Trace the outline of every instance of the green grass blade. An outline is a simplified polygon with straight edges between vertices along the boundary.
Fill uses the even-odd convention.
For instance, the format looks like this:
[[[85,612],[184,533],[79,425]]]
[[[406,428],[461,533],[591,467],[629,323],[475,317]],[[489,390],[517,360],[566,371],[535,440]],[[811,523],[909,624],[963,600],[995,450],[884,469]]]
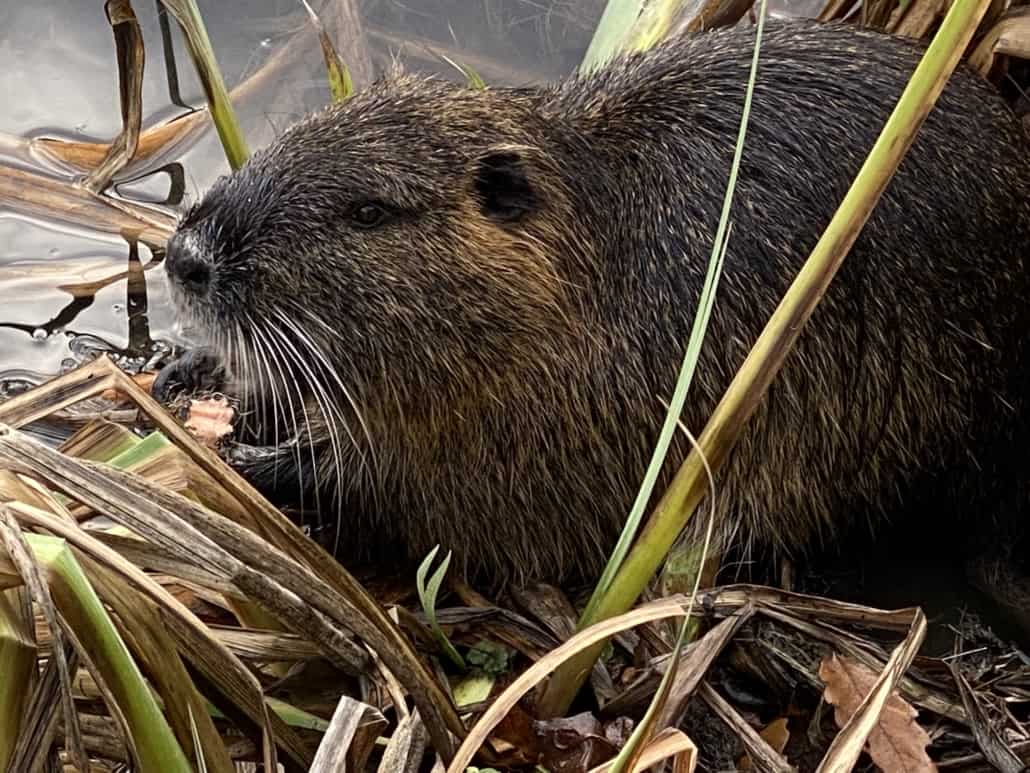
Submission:
[[[174,16],[184,32],[189,50],[206,95],[212,118],[230,165],[234,170],[241,167],[249,155],[249,150],[234,111],[205,26],[195,0],[162,0],[163,5]]]
[[[758,66],[765,15],[765,0],[757,24],[755,44],[732,164],[704,284],[673,396],[648,469],[623,531],[599,581],[578,623],[579,631],[598,621],[598,606],[609,593],[631,547],[675,433],[696,367],[712,308],[728,240],[729,216],[745,142]],[[540,710],[550,717],[564,713],[603,647],[603,643],[584,651],[557,670],[542,698]]]
[[[734,154],[720,217],[698,306],[670,406],[663,425],[649,466],[620,538],[579,622],[580,629],[592,624],[600,597],[607,593],[614,578],[626,556],[636,535],[671,444],[696,368],[714,301],[714,297],[721,274],[722,260],[728,240],[729,217],[745,141],[758,65],[765,7],[764,1],[756,32],[756,40]]]
[[[307,0],[301,0],[308,13],[310,19],[318,34],[324,61],[326,66],[331,98],[334,103],[340,103],[351,97],[354,92],[353,81],[349,70],[338,54],[321,20]]]
[[[470,66],[466,64],[458,62],[442,53],[439,53],[438,56],[453,67],[461,72],[466,79],[469,88],[480,90],[485,90],[487,87],[486,83],[479,73]]]
[[[45,574],[53,600],[76,637],[86,648],[93,663],[102,676],[126,723],[141,769],[158,770],[169,773],[191,773],[191,768],[149,687],[107,612],[66,542],[58,538],[26,533],[25,538]]]
[[[451,559],[451,555],[449,551],[439,568],[430,579],[427,586],[425,578],[439,547],[435,546],[423,561],[416,573],[416,585],[421,604],[425,613],[432,632],[449,659],[462,671],[466,671],[466,665],[463,659],[451,643],[437,621],[436,614],[436,604],[439,588],[442,583]]]
[[[325,733],[329,726],[329,722],[319,717],[294,706],[282,700],[269,696],[265,696],[264,700],[268,707],[289,726]],[[213,718],[225,720],[231,719],[213,704],[207,701],[207,711]]]
[[[611,59],[621,48],[627,32],[636,24],[643,6],[643,0],[609,0],[601,17],[580,67],[580,72],[588,73],[601,67]]]

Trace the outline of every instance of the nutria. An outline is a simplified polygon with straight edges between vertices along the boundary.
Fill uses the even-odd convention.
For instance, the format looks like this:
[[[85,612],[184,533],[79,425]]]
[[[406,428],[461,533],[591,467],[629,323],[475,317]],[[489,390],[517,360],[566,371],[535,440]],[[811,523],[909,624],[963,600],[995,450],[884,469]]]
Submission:
[[[398,553],[416,562],[438,543],[455,554],[454,569],[496,581],[590,579],[602,568],[640,484],[666,411],[695,311],[727,181],[752,53],[754,29],[735,28],[679,38],[550,87],[479,89],[398,73],[296,124],[235,173],[220,180],[182,220],[165,257],[177,308],[227,366],[245,399],[264,395],[251,417],[275,413],[278,454],[252,462],[247,472],[259,485],[307,489],[318,478],[321,508],[338,510],[348,554]],[[1022,512],[1026,392],[1027,278],[1022,258],[1030,237],[1028,148],[1015,117],[990,85],[962,66],[954,75],[835,280],[717,480],[718,543],[799,555],[840,538],[849,524],[930,514],[938,532],[948,512],[973,514],[978,522]],[[845,193],[923,53],[918,44],[836,25],[770,22],[766,29],[725,269],[683,424],[698,432]],[[216,360],[204,354],[187,357],[161,374],[158,395],[198,383]],[[282,442],[293,423],[311,428],[297,443]],[[681,436],[669,457],[670,473],[689,447]]]

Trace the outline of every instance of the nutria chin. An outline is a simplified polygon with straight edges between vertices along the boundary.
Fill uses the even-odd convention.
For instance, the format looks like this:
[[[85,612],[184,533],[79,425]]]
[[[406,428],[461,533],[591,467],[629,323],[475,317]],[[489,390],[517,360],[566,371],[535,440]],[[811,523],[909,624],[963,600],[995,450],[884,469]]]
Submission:
[[[590,579],[602,566],[634,499],[658,435],[695,313],[731,163],[754,41],[752,27],[687,36],[553,86],[481,91],[424,77],[396,74],[294,126],[210,190],[169,241],[166,261],[176,307],[209,344],[161,373],[158,395],[208,380],[216,352],[276,454],[252,458],[247,474],[260,485],[321,491],[320,507],[339,512],[346,552],[420,559],[437,543],[455,554],[454,568],[500,581]],[[931,515],[936,532],[950,511],[1000,526],[1023,518],[1027,379],[1028,279],[1022,260],[1030,240],[1030,154],[1017,120],[992,87],[962,67],[953,78],[717,481],[718,543],[798,554],[841,538],[851,524]],[[683,423],[698,432],[842,198],[922,55],[914,43],[842,26],[770,22],[766,30],[723,279]],[[669,457],[670,474],[689,448],[681,436]]]

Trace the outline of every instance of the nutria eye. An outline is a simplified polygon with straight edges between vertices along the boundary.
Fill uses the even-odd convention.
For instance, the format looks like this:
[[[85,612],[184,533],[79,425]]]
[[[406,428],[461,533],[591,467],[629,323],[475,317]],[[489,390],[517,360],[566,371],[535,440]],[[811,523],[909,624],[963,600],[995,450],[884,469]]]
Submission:
[[[354,209],[352,213],[352,220],[359,226],[363,228],[371,228],[381,223],[386,218],[386,213],[384,209],[374,204],[363,204]]]

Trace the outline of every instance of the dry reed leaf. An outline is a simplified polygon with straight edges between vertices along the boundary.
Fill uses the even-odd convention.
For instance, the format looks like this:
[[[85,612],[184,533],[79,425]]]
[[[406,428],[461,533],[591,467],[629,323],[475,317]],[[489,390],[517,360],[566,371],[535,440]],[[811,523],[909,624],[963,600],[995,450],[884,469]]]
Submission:
[[[320,657],[320,652],[313,644],[296,635],[274,631],[265,631],[245,629],[233,626],[209,625],[210,632],[240,659],[262,662],[291,662],[315,660]]]
[[[895,610],[884,610],[859,604],[834,600],[757,585],[737,584],[699,592],[693,603],[722,618],[751,603],[765,612],[776,611],[809,621],[827,624],[856,624],[889,631],[909,631],[919,613],[918,608],[906,608]]]
[[[188,585],[192,583],[201,586],[210,593],[223,597],[227,596],[241,600],[245,598],[229,581],[215,573],[197,567],[191,562],[177,553],[156,546],[140,538],[91,529],[90,534],[101,543],[114,550],[125,559],[141,568],[173,576],[177,582]],[[155,577],[159,584],[161,578]]]
[[[417,773],[421,768],[421,763],[425,754],[428,738],[427,730],[417,711],[403,717],[397,724],[384,751],[377,773]]]
[[[761,614],[796,630],[805,636],[828,645],[830,649],[840,652],[876,671],[881,671],[887,659],[887,652],[869,641],[836,627],[825,624],[817,619],[805,620],[763,605]],[[903,698],[919,707],[967,726],[971,722],[963,707],[955,702],[954,697],[923,682],[902,675],[896,684]],[[863,626],[893,628],[893,625],[877,626],[875,612],[895,618],[902,613],[906,614],[913,623],[918,619],[918,610],[913,609],[884,612],[869,608],[870,616]],[[814,670],[811,674],[811,681],[818,686],[818,676]]]
[[[175,118],[167,122],[149,128],[141,133],[135,155],[124,171],[133,171],[162,151],[172,152],[198,129],[207,125],[208,115],[206,107],[198,110]],[[46,158],[82,170],[95,168],[105,158],[111,147],[111,143],[82,142],[51,137],[39,137],[30,141],[31,150]]]
[[[45,619],[57,644],[53,651],[53,658],[56,662],[60,685],[59,691],[67,729],[66,743],[76,764],[83,768],[88,758],[83,745],[71,688],[71,671],[66,656],[65,641],[71,638],[71,632],[60,625],[57,605],[51,595],[51,588],[46,580],[45,567],[39,562],[26,542],[19,523],[15,519],[10,505],[0,506],[0,545],[9,556],[34,601]]]
[[[899,36],[920,39],[924,38],[943,17],[948,7],[946,0],[913,0],[906,6],[898,5],[886,29],[891,33]]]
[[[140,167],[166,153],[170,155],[200,130],[212,127],[207,104],[195,110],[144,130],[139,135],[136,151],[122,173],[138,173]],[[76,141],[50,137],[40,137],[30,141],[30,150],[48,159],[81,170],[89,170],[98,166],[111,151],[112,143]],[[304,49],[305,41],[301,40],[313,31],[305,25],[291,40],[287,42],[254,73],[231,90],[229,95],[235,103],[250,97],[283,71],[293,52]]]
[[[105,9],[115,38],[119,79],[119,92],[122,122],[122,130],[110,146],[102,161],[93,169],[82,183],[83,187],[97,193],[107,187],[114,175],[130,161],[137,148],[142,120],[142,99],[144,59],[144,44],[140,27],[129,0],[106,0]]]
[[[494,702],[470,731],[447,768],[447,773],[462,773],[471,762],[472,758],[494,729],[515,704],[549,674],[574,655],[610,637],[617,632],[652,621],[684,616],[687,612],[683,597],[676,596],[645,604],[629,612],[600,622],[583,630],[546,655],[521,674]]]
[[[453,737],[464,738],[466,730],[450,699],[430,673],[396,625],[356,579],[213,452],[202,445],[151,396],[131,381],[106,355],[94,361],[0,404],[0,425],[22,426],[115,386],[127,392],[139,408],[164,435],[229,492],[250,517],[242,531],[231,521],[223,517],[210,524],[216,531],[229,530],[235,548],[241,548],[240,539],[254,549],[254,534],[263,536],[266,542],[279,547],[290,559],[270,565],[280,578],[302,583],[301,590],[325,616],[342,622],[375,650],[407,690],[421,714],[438,753],[449,759],[454,745]],[[110,476],[100,490],[91,490],[92,503],[118,504],[105,497],[113,485]],[[64,455],[34,448],[67,472]],[[193,511],[192,503],[182,497],[171,497],[177,506]],[[134,496],[134,502],[151,495],[155,488],[146,486]],[[8,427],[0,426],[0,442],[15,434]],[[260,584],[264,577],[248,570],[246,580]],[[119,482],[147,483],[118,474]],[[267,545],[262,544],[262,561],[269,559]],[[76,482],[71,493],[81,495],[81,488]],[[256,587],[249,585],[242,590],[251,594]],[[176,546],[157,539],[174,550]],[[257,590],[269,589],[266,583]]]
[[[1030,59],[1030,6],[1017,6],[1011,10],[991,28],[968,57],[968,63],[983,76],[987,77],[994,65],[997,57],[1001,55],[1014,56],[1025,59]]]
[[[191,400],[189,411],[185,426],[200,442],[209,447],[215,448],[222,439],[233,431],[232,421],[234,416],[234,410],[224,397],[211,397],[200,400]]]
[[[135,475],[102,465],[73,460],[18,431],[0,428],[0,458],[15,466],[25,466],[59,490],[153,542],[192,558],[196,564],[229,578],[246,595],[282,622],[320,645],[329,661],[349,674],[361,674],[368,661],[367,655],[336,626],[346,612],[347,602],[317,578],[272,545],[256,536],[253,532],[176,493],[161,488]],[[308,601],[314,602],[319,612],[312,615]]]
[[[984,756],[999,773],[1026,773],[1027,769],[1011,747],[1006,742],[998,728],[988,715],[976,693],[953,661],[948,661],[948,667],[960,692],[961,698],[970,716],[977,744]]]
[[[723,27],[732,26],[745,16],[754,4],[754,0],[704,0],[701,6],[695,13],[679,22],[673,31],[673,35],[679,34],[683,31],[691,33],[698,33]]]
[[[8,766],[8,771],[41,770],[56,735],[61,715],[61,686],[56,658],[50,658],[27,703],[20,737]],[[79,664],[78,656],[73,647],[68,646],[65,656],[70,672],[75,675]],[[99,689],[96,696],[99,700]]]
[[[681,721],[690,697],[719,654],[740,628],[753,615],[754,607],[750,603],[715,626],[691,647],[690,651],[682,656],[669,689],[666,703],[657,714],[656,725],[661,728],[678,726]]]
[[[929,734],[915,721],[919,713],[895,692],[892,692],[884,704],[876,722],[868,737],[868,752],[874,763],[886,773],[928,773],[938,770],[927,754],[926,747],[930,742]],[[835,720],[842,729],[853,717],[878,680],[879,675],[864,665],[849,658],[838,658],[835,653],[821,662],[819,673],[826,685],[824,698],[835,707]]]
[[[157,376],[157,372],[140,372],[129,376],[139,387],[149,393],[151,392],[153,384]],[[122,404],[131,403],[131,398],[124,392],[116,388],[112,388],[104,391],[100,395],[101,399]]]
[[[374,747],[376,741],[389,724],[382,713],[373,707],[344,695],[340,698],[329,726],[321,741],[309,773],[331,773],[348,770],[360,771],[365,769],[365,764]]]
[[[664,760],[672,759],[671,773],[692,773],[696,769],[698,753],[696,746],[683,731],[673,728],[667,728],[654,736],[642,752],[631,773],[643,773]],[[615,761],[609,761],[590,770],[590,773],[607,773]]]
[[[292,729],[273,713],[266,711],[261,685],[249,670],[187,609],[144,572],[78,527],[47,513],[19,503],[13,503],[8,507],[17,518],[55,534],[97,562],[116,572],[125,580],[158,605],[162,613],[162,621],[174,638],[179,651],[193,663],[196,668],[249,718],[260,726],[270,722],[276,740],[297,764],[308,766],[311,756],[305,745]]]
[[[120,424],[100,419],[90,421],[79,429],[58,447],[61,452],[69,456],[92,461],[101,461],[112,458],[136,443],[138,439],[130,430]],[[110,394],[115,390],[109,390]]]
[[[125,237],[133,236],[151,247],[162,248],[173,231],[176,223],[175,217],[152,207],[99,195],[67,181],[58,180],[36,173],[0,164],[0,199],[6,207],[23,216],[78,227],[86,227],[94,231]]]

